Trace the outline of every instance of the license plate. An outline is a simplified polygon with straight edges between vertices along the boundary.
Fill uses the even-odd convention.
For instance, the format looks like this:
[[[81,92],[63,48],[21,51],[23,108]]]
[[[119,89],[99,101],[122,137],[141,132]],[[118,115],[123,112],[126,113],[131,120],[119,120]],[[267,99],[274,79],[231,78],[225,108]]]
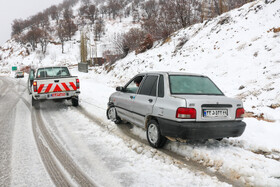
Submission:
[[[65,93],[54,93],[49,95],[52,97],[63,97],[67,94]]]
[[[227,117],[228,115],[228,110],[225,109],[221,110],[208,109],[204,109],[203,112],[203,116],[206,117]]]

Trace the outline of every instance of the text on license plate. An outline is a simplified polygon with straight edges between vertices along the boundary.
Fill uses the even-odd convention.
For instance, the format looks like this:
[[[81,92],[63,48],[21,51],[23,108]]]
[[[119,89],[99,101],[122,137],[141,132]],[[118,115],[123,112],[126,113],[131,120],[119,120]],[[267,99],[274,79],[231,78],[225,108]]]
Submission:
[[[62,97],[66,95],[65,93],[55,93],[51,94],[51,97]]]
[[[203,116],[206,117],[227,117],[228,115],[228,110],[218,110],[208,109],[204,109],[203,112]]]

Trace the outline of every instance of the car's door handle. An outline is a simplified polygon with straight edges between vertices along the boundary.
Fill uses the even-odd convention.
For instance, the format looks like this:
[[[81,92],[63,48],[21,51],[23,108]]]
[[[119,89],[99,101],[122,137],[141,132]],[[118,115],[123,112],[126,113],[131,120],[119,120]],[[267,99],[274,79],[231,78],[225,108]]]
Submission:
[[[58,80],[54,80],[55,83],[56,81],[56,83],[60,81]]]
[[[151,103],[153,102],[153,99],[151,99],[147,100]]]

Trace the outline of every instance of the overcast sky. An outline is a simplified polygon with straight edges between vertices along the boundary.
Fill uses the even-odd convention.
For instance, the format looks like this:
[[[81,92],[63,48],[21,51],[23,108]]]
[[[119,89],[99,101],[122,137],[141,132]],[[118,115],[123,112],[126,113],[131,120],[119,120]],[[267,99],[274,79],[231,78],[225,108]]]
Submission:
[[[57,5],[64,1],[62,0],[0,0],[0,24],[1,22],[0,31],[0,45],[3,45],[11,36],[11,24],[14,19],[25,19],[51,6],[52,5]]]

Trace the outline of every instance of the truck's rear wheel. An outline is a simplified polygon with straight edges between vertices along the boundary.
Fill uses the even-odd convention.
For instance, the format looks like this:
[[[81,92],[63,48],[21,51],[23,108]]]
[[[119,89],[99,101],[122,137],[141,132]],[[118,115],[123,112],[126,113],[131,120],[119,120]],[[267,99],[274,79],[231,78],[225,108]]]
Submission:
[[[35,100],[32,96],[32,106],[36,108],[36,110],[39,106],[39,100]]]
[[[150,120],[148,123],[146,134],[147,134],[147,139],[150,145],[155,148],[160,148],[164,146],[167,140],[166,137],[162,136],[160,130],[158,122],[155,120]]]
[[[79,105],[79,98],[77,95],[76,97],[72,97],[71,100],[72,101],[72,105],[76,107],[77,106]]]

